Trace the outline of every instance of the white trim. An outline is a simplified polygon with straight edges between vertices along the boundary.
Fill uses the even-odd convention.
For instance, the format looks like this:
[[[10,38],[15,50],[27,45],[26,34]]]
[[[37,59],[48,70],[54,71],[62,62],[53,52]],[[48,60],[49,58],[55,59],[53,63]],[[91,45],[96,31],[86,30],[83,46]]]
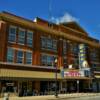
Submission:
[[[22,49],[14,47],[9,47],[9,46],[6,48],[11,48],[15,50],[20,50],[24,52],[28,51],[26,52],[32,52],[34,51],[23,49]]]
[[[20,63],[16,63],[4,62],[0,62],[0,64],[7,65],[12,65],[13,66],[14,65],[24,67],[28,67],[33,68],[36,67],[34,68],[39,68],[52,69],[57,69],[55,67],[43,66],[32,65]]]

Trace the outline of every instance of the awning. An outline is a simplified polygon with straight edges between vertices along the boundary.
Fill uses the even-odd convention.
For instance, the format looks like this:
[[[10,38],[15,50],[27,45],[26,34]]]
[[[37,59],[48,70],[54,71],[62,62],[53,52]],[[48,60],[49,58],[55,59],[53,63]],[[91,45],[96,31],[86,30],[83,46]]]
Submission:
[[[45,81],[45,79],[50,80],[55,80],[55,73],[53,72],[49,72],[35,71],[20,70],[10,69],[2,69],[4,68],[0,69],[0,76],[1,78],[5,78],[6,80],[6,78],[10,79],[11,78],[16,79],[14,78],[21,79],[25,79],[23,78],[30,79],[40,79],[38,80],[42,79],[40,80],[44,79]],[[61,73],[58,73],[57,75],[57,79],[60,80],[65,80],[74,79],[85,80],[92,79],[94,78],[86,77],[61,77]]]
[[[100,75],[95,75],[95,78],[100,78]]]
[[[11,78],[9,77],[20,78],[33,78],[37,79],[35,78],[40,79],[40,78],[43,79],[55,79],[55,73],[53,72],[47,72],[35,71],[31,71],[21,70],[7,69],[0,69],[0,77],[7,77]],[[61,76],[59,72],[57,76],[58,76],[58,79],[61,79]]]

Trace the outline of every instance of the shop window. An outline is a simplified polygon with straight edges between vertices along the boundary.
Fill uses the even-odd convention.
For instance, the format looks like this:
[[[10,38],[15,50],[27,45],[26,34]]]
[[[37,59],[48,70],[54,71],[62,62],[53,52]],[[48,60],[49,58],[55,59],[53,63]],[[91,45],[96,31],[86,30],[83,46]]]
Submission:
[[[7,62],[13,62],[14,60],[14,49],[12,48],[8,48],[7,51]]]
[[[21,50],[17,51],[17,63],[23,63],[24,54],[23,51],[19,51]]]
[[[32,64],[32,52],[26,52],[26,64]]]
[[[27,34],[27,46],[32,47],[33,45],[33,32],[32,31],[28,31]]]
[[[9,29],[9,34],[8,41],[11,42],[16,42],[16,27],[14,26],[10,26]]]
[[[18,34],[18,43],[21,44],[25,44],[25,30],[20,28]]]

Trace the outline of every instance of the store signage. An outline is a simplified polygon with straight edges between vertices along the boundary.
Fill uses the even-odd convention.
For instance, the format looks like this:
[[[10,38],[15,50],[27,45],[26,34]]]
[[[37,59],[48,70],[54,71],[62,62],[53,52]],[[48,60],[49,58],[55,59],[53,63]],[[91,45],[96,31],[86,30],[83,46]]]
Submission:
[[[64,72],[64,77],[68,76],[71,77],[80,77],[81,75],[81,73],[76,71],[66,71],[68,72]]]
[[[6,83],[7,86],[14,86],[14,83]]]
[[[84,44],[80,44],[79,47],[79,65],[80,69],[83,68],[83,63],[86,59],[86,45]]]

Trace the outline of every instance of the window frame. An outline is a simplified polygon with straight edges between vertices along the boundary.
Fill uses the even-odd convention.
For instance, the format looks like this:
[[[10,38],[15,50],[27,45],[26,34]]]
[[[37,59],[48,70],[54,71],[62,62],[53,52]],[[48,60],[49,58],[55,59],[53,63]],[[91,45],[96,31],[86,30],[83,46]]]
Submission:
[[[16,63],[21,64],[25,63],[24,62],[24,52],[22,50],[18,49],[17,52],[16,59]],[[22,54],[23,52],[22,57],[19,57],[18,55],[18,52],[22,52]],[[22,63],[18,62],[19,61],[18,58],[22,59],[22,61],[21,59]]]
[[[58,50],[57,45],[58,41],[55,39],[53,39],[53,40],[52,44],[53,42],[52,47],[53,51],[57,52],[57,48]]]
[[[18,38],[17,43],[21,45],[25,45],[25,38],[26,30],[23,28],[19,28],[18,33]],[[23,31],[24,32],[24,36],[20,35],[20,31]],[[23,41],[23,43],[21,43],[22,41],[20,43],[19,40],[24,40]],[[19,36],[20,36],[20,37],[19,38]]]
[[[47,40],[45,36],[41,36],[41,48],[43,49],[47,49]]]
[[[33,47],[33,39],[34,35],[33,37],[34,33],[35,32],[28,30],[27,29],[27,34],[26,41],[26,45],[30,47]],[[32,33],[32,37],[31,38],[27,35],[30,33]],[[30,41],[28,44],[28,40],[31,40],[32,45],[30,45]]]
[[[49,50],[53,50],[53,39],[49,38],[47,38],[47,44],[46,48]]]
[[[56,59],[57,57],[56,55],[45,54],[45,53],[43,53],[41,54],[41,64],[42,66],[47,66],[47,67],[55,67],[53,63],[54,63],[54,59]],[[42,59],[43,56],[45,57],[45,60]],[[48,58],[50,58],[48,62]],[[49,65],[50,63],[51,62],[51,65]],[[52,61],[50,61],[51,59]],[[42,62],[43,60],[44,62]],[[51,58],[50,57],[51,57]]]
[[[12,63],[14,62],[14,58],[15,52],[13,48],[9,47],[7,49],[7,60],[5,61]],[[13,52],[14,53],[9,56],[8,53],[9,49],[12,49]],[[9,58],[13,58],[12,61],[8,61],[8,57]],[[11,60],[12,59],[10,59],[10,60]]]
[[[16,37],[17,31],[17,27],[13,25],[11,25],[10,24],[9,29],[8,42],[11,43],[16,43]],[[10,31],[12,30],[10,30],[11,28],[15,29],[15,33],[13,35]],[[14,41],[11,41],[10,39],[11,37],[9,36],[14,36],[15,37]],[[13,38],[12,37],[12,39],[13,39]]]
[[[26,51],[25,54],[25,64],[27,64],[32,65],[32,51]],[[31,53],[31,58],[29,58],[27,57],[27,53]],[[30,60],[31,62],[31,63],[27,63],[27,60]]]

